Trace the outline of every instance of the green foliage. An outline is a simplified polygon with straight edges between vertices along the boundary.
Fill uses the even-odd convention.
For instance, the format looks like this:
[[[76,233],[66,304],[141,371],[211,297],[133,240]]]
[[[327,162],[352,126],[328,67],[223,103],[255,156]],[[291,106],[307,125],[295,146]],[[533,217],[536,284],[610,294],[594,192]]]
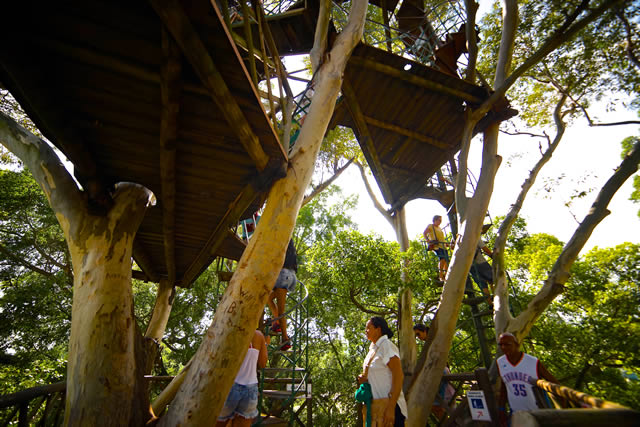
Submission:
[[[631,136],[626,138],[621,142],[622,150],[621,156],[623,159],[630,150],[631,150],[633,146],[640,143],[640,138],[636,136]],[[633,178],[633,190],[631,194],[630,199],[636,203],[640,203],[640,175],[636,174]],[[640,209],[637,214],[640,218]]]
[[[301,264],[304,264],[305,251],[315,243],[332,240],[338,231],[357,227],[349,215],[349,211],[353,210],[357,204],[357,195],[352,195],[344,197],[341,190],[338,186],[332,185],[317,195],[299,211],[294,232],[294,239]],[[330,201],[338,202],[329,205]]]
[[[612,248],[600,249],[596,247],[575,263],[569,283],[561,298],[553,304],[548,313],[539,321],[535,339],[535,349],[562,383],[588,393],[638,409],[640,405],[640,381],[627,378],[633,375],[640,375],[640,315],[638,311],[640,272],[640,244],[625,243]]]
[[[627,33],[624,23],[616,14],[614,10],[610,10],[550,54],[527,72],[525,78],[520,79],[508,93],[509,98],[520,112],[518,116],[529,125],[546,126],[553,120],[552,113],[560,97],[561,87],[572,97],[572,104],[565,112],[567,121],[582,113],[582,108],[587,108],[594,102],[604,100],[609,103],[609,108],[618,108],[623,102],[611,94],[640,94],[640,75],[626,53]],[[512,71],[522,64],[566,23],[568,16],[576,10],[582,2],[577,0],[566,1],[556,0],[537,1],[528,0],[519,3],[520,18],[513,55]],[[501,11],[496,1],[492,10],[481,21],[481,49],[478,67],[484,76],[492,76],[496,64],[501,34]],[[629,22],[632,31],[637,34],[640,8],[637,2],[626,2],[622,13]],[[588,4],[588,8],[594,8],[596,4]],[[578,17],[583,17],[587,12],[583,11]],[[631,108],[638,108],[635,103]]]
[[[72,278],[70,273],[68,252],[60,227],[42,192],[29,172],[25,170],[21,171],[0,170],[0,389],[6,392],[57,381],[63,377],[66,369],[65,363],[71,316]]]

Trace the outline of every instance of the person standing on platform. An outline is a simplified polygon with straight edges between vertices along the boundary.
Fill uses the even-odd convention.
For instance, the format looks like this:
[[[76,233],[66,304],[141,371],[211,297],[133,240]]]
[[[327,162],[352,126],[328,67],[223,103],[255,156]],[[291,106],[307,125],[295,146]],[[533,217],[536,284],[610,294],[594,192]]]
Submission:
[[[427,241],[428,249],[434,251],[439,260],[438,269],[439,267],[438,275],[440,284],[444,283],[448,266],[449,258],[447,250],[445,246],[447,244],[443,230],[439,227],[442,222],[442,217],[436,214],[433,218],[433,223],[426,227],[423,233],[425,240]]]
[[[508,401],[511,413],[519,411],[528,411],[538,409],[532,386],[530,381],[542,378],[550,382],[558,384],[558,380],[551,374],[537,358],[521,351],[519,342],[511,332],[500,333],[498,344],[504,354],[496,362],[502,381],[501,392],[498,400],[500,423],[503,427],[507,425],[507,415],[504,404]]]
[[[257,406],[259,393],[258,387],[257,368],[261,369],[265,367],[268,359],[267,350],[267,343],[262,333],[258,331],[255,331],[242,364],[237,374],[232,387],[226,399],[220,414],[217,420],[216,427],[229,426],[228,422],[231,421],[231,426],[248,427],[252,425],[253,420],[258,414]]]
[[[292,346],[291,342],[287,333],[287,321],[285,315],[285,309],[287,293],[294,291],[297,283],[297,279],[296,275],[298,267],[297,260],[297,255],[292,238],[288,245],[283,266],[280,272],[273,289],[267,301],[274,318],[272,325],[273,332],[282,332],[282,341],[280,349],[284,351],[289,350]]]

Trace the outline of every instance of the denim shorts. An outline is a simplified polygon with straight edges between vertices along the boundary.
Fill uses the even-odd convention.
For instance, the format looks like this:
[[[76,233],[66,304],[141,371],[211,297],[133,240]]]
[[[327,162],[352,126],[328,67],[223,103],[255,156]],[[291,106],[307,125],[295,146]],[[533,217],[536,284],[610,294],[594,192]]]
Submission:
[[[257,406],[258,402],[258,384],[243,385],[236,383],[234,383],[227,397],[218,419],[220,421],[226,421],[237,415],[239,415],[247,419],[255,418],[258,414]]]
[[[443,248],[439,248],[434,250],[439,259],[443,259],[447,261],[448,263],[449,259],[448,254],[446,250]]]
[[[297,279],[296,275],[294,271],[286,268],[281,269],[281,270],[274,286],[274,288],[280,288],[285,289],[289,292],[293,292],[297,283]]]

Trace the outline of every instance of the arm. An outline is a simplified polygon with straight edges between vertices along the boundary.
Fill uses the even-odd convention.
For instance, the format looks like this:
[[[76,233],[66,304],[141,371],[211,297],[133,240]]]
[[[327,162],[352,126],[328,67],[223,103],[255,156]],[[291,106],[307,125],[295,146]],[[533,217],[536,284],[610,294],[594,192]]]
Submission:
[[[432,240],[430,230],[431,225],[430,225],[424,230],[423,235],[425,239],[428,243]]]
[[[384,425],[392,425],[395,418],[395,410],[396,404],[402,390],[402,385],[404,377],[400,360],[398,356],[392,356],[387,364],[392,374],[392,384],[389,396],[389,401],[385,409],[384,418]]]
[[[539,377],[553,383],[558,384],[559,384],[559,382],[546,368],[538,359],[538,373]]]
[[[507,401],[507,392],[504,381],[499,377],[501,383],[500,388],[500,392],[498,398],[498,413],[499,423],[500,427],[508,425],[507,420],[507,415],[505,406]]]
[[[259,349],[259,354],[257,364],[260,369],[264,368],[267,364],[268,356],[265,338],[261,332],[255,330],[254,339],[254,348]]]

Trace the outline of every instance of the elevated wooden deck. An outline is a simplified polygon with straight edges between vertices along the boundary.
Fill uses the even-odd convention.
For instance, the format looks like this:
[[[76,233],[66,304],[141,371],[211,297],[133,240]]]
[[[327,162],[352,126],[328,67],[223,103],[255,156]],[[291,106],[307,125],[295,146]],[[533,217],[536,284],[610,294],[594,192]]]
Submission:
[[[187,287],[216,255],[238,259],[245,245],[229,230],[245,213],[256,210],[273,180],[283,171],[287,158],[267,117],[219,12],[208,0],[131,2],[127,1],[71,1],[52,3],[29,1],[11,2],[2,5],[3,24],[0,30],[0,81],[14,94],[48,139],[74,163],[76,177],[92,197],[104,193],[117,182],[130,181],[144,185],[155,193],[159,203],[148,210],[134,242],[134,258],[147,277],[155,281],[165,277]]]
[[[458,151],[461,141],[464,104],[479,105],[489,94],[483,89],[436,70],[361,43],[355,50],[347,65],[343,87],[343,97],[334,114],[331,126],[340,125],[352,127],[387,203],[396,207],[420,196],[428,179],[448,160]]]

